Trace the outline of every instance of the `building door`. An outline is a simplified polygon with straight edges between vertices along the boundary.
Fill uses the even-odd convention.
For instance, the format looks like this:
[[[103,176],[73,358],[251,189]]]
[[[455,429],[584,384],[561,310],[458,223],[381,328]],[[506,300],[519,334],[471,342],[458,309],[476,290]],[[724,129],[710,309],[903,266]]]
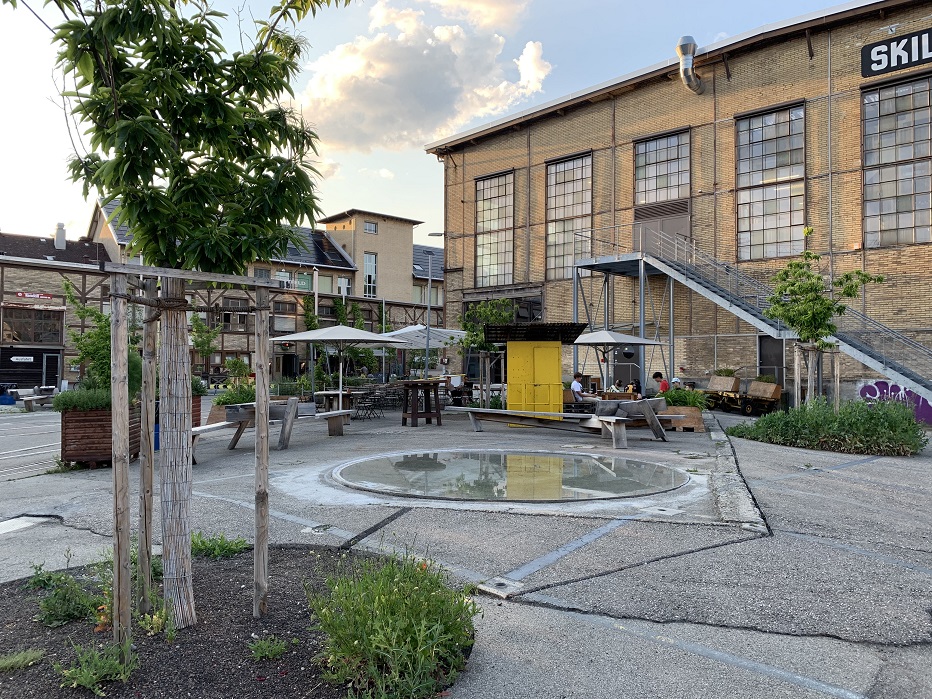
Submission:
[[[774,376],[778,384],[785,387],[784,344],[784,340],[773,338],[762,334],[759,338],[759,362],[758,375],[770,375]]]
[[[662,237],[668,239],[672,236],[688,239],[690,235],[689,215],[683,214],[638,221],[633,226],[633,233],[632,250],[637,251],[642,251],[642,245],[645,252],[657,254],[659,251],[656,244],[659,233],[667,234]]]
[[[43,355],[43,386],[59,386],[60,374],[60,354],[49,354],[47,353]]]

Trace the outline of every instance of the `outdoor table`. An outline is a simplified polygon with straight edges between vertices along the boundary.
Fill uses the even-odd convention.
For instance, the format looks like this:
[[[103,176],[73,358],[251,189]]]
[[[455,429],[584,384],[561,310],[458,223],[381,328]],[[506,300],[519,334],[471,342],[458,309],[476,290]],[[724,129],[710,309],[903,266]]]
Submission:
[[[403,393],[402,410],[402,425],[406,427],[409,417],[412,421],[412,426],[418,426],[418,418],[424,418],[427,424],[432,424],[432,419],[436,418],[438,427],[442,424],[441,419],[441,406],[439,400],[439,381],[429,380],[412,380],[402,382]],[[423,401],[423,408],[420,404],[419,396]]]

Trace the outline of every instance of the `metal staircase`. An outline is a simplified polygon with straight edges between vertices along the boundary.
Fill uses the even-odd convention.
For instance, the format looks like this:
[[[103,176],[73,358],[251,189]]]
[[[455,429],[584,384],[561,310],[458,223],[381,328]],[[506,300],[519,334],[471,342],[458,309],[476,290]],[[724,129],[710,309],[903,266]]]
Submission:
[[[638,244],[646,262],[663,273],[773,337],[791,339],[796,337],[792,330],[763,314],[769,306],[767,299],[774,293],[769,286],[739,271],[734,265],[718,261],[681,237],[659,231],[643,229]],[[828,340],[836,343],[841,351],[932,403],[932,349],[892,329],[849,307],[844,314],[834,319],[839,330]]]

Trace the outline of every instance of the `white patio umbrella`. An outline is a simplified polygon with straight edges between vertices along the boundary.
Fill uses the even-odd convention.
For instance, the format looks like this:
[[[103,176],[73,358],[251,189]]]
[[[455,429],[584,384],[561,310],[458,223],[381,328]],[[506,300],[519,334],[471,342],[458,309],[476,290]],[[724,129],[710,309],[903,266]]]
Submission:
[[[327,345],[333,347],[337,350],[339,366],[338,401],[338,407],[342,411],[343,383],[343,354],[347,348],[367,345],[372,346],[381,346],[388,345],[404,347],[409,344],[403,340],[343,325],[338,325],[282,336],[278,336],[270,339],[275,342],[307,342]]]
[[[427,346],[427,330],[424,324],[416,324],[396,330],[384,333],[384,336],[403,340],[410,345],[409,349],[425,350]],[[460,330],[430,327],[431,347],[440,347],[454,344],[465,336],[467,332]]]
[[[574,342],[575,345],[586,346],[591,346],[601,355],[602,361],[605,366],[605,376],[603,376],[603,389],[607,389],[608,370],[607,353],[620,346],[657,346],[665,344],[657,341],[607,330],[600,330],[594,332],[581,334]]]

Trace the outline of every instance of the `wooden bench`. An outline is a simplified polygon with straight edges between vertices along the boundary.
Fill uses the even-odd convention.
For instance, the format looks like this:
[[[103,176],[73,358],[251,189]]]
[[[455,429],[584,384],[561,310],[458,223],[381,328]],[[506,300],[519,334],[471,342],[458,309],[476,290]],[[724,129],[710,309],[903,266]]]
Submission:
[[[199,437],[203,434],[219,430],[226,429],[237,428],[228,448],[233,450],[248,425],[248,421],[226,421],[204,425],[192,428],[191,432],[192,436],[191,450],[192,458],[192,464],[196,464],[195,450]]]
[[[54,397],[53,395],[31,395],[27,396],[22,396],[21,399],[23,401],[24,409],[28,412],[35,412],[35,405],[40,405],[51,404]]]
[[[588,414],[522,411],[473,408],[448,406],[446,411],[466,413],[475,432],[482,432],[481,421],[486,421],[579,432],[583,431],[589,433],[596,429],[603,437],[611,436],[614,448],[627,448],[627,441],[625,427],[628,418],[617,416],[602,416],[598,417]]]
[[[336,410],[332,411],[316,413],[313,417],[316,419],[327,419],[328,431],[329,436],[343,436],[343,427],[346,419],[352,414],[352,410]]]

